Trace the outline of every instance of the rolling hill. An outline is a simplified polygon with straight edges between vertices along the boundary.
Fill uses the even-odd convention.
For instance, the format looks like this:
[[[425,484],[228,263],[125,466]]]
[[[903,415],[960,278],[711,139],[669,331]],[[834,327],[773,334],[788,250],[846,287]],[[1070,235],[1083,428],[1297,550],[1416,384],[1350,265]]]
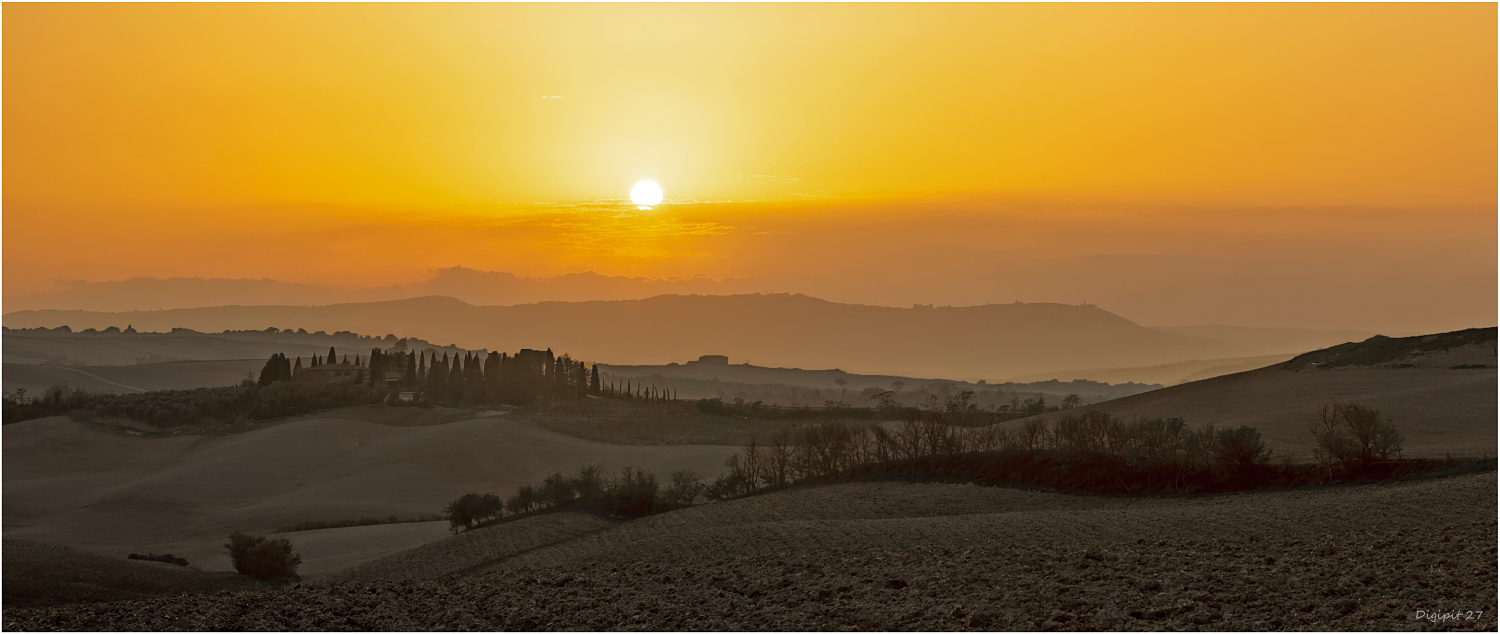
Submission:
[[[1249,327],[1222,325],[1202,325],[1198,326],[1152,327],[1157,331],[1177,335],[1214,340],[1232,344],[1253,351],[1258,355],[1294,354],[1353,341],[1361,341],[1377,334],[1373,332],[1353,330],[1333,330],[1275,327]]]
[[[291,420],[245,433],[213,436],[152,434],[55,416],[3,426],[4,537],[68,545],[116,558],[131,552],[170,552],[207,571],[230,569],[221,544],[231,530],[262,533],[306,521],[330,521],[394,515],[410,517],[433,513],[466,492],[511,493],[518,484],[537,482],[555,470],[570,470],[593,461],[612,471],[628,465],[655,472],[664,480],[677,469],[691,469],[709,477],[718,474],[735,446],[626,446],[589,442],[496,417],[409,426],[396,421],[371,422],[324,416]],[[287,534],[309,553],[302,574],[311,577],[447,535],[446,523],[384,525]],[[428,410],[408,410],[416,417]]]
[[[266,361],[262,359],[214,361],[185,361],[132,365],[75,367],[12,363],[3,363],[3,388],[7,393],[24,387],[30,394],[40,394],[52,386],[62,385],[97,393],[121,393],[158,390],[192,389],[202,387],[219,387],[237,384],[248,376],[256,376]]]
[[[1496,353],[1496,328],[1484,328],[1405,338],[1377,337],[1304,354],[1268,367],[1201,380],[1090,405],[1089,409],[1107,411],[1125,417],[1184,417],[1192,426],[1211,422],[1217,426],[1257,426],[1268,445],[1298,461],[1309,460],[1314,446],[1307,428],[1319,404],[1352,401],[1380,410],[1384,416],[1391,418],[1407,437],[1404,456],[1438,458],[1449,454],[1462,457],[1495,457],[1497,444]],[[1064,416],[1065,412],[1032,417],[1047,420]],[[1029,418],[1004,424],[1020,426]]]
[[[1194,359],[1243,356],[1246,350],[1232,344],[1159,332],[1090,305],[1034,304],[901,308],[840,304],[804,295],[664,295],[642,300],[537,303],[511,306],[474,306],[445,297],[327,306],[245,306],[111,313],[45,310],[12,312],[3,317],[8,328],[71,326],[74,330],[131,324],[143,331],[168,331],[176,327],[208,331],[278,328],[383,333],[448,342],[470,349],[507,350],[548,347],[584,360],[620,364],[658,364],[695,359],[704,354],[720,354],[764,366],[846,369],[851,372],[975,380],[1074,367],[1132,367]]]

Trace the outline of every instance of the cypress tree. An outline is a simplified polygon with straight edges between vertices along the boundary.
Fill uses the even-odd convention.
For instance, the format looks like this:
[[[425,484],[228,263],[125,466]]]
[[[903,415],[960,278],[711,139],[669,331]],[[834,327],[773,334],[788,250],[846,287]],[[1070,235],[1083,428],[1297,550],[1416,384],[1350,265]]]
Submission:
[[[589,393],[597,395],[601,393],[601,382],[596,362],[592,367],[589,382]]]
[[[491,352],[485,359],[483,370],[484,402],[488,403],[499,400],[501,393],[500,371],[501,363],[501,355],[497,352]]]
[[[292,367],[288,358],[284,353],[280,353],[278,367],[280,376],[278,380],[285,381],[289,381],[292,377]]]
[[[276,353],[270,356],[260,372],[257,383],[258,387],[264,387],[278,380],[280,366]]]
[[[466,384],[463,367],[462,367],[459,356],[455,353],[453,359],[452,365],[449,370],[448,383],[449,392],[454,403],[462,401],[466,395]]]
[[[481,403],[485,401],[486,394],[484,378],[484,374],[479,355],[475,354],[467,364],[465,373],[468,393],[472,402]]]
[[[325,363],[338,364],[336,352],[333,347],[330,347],[329,353],[325,359]]]
[[[427,391],[434,402],[446,402],[448,396],[447,385],[448,374],[446,354],[440,362],[434,350],[432,362],[428,370],[427,385]]]

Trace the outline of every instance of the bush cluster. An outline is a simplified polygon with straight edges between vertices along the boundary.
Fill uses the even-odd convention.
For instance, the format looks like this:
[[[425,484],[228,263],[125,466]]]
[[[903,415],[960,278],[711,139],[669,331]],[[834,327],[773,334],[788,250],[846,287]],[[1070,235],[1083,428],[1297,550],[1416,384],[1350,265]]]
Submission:
[[[452,529],[456,534],[461,526],[465,530],[472,528],[474,524],[496,518],[503,514],[504,508],[504,502],[496,495],[491,493],[479,494],[471,493],[463,496],[447,505],[443,512],[445,518],[449,520]]]
[[[515,514],[572,504],[583,504],[609,514],[631,517],[639,517],[660,511],[667,503],[661,495],[658,478],[652,473],[626,466],[618,474],[610,475],[597,465],[581,466],[572,476],[557,472],[545,478],[540,485],[521,485],[515,494],[506,500],[506,511]],[[678,479],[691,479],[687,472],[680,472]]]
[[[1320,464],[1331,472],[1336,468],[1346,472],[1366,470],[1375,463],[1389,461],[1391,457],[1400,458],[1404,436],[1389,418],[1382,418],[1379,411],[1354,403],[1327,403],[1319,407],[1309,430],[1318,442],[1314,454]]]
[[[229,541],[224,545],[228,551],[235,569],[241,574],[265,581],[288,581],[300,579],[296,572],[296,568],[301,562],[301,557],[293,552],[292,544],[287,539],[248,535],[235,531],[228,536]]]
[[[1191,428],[1183,418],[1142,418],[1131,421],[1100,410],[1080,410],[1046,421],[1032,419],[1016,427],[971,426],[963,409],[935,408],[909,413],[893,428],[827,422],[779,431],[763,446],[753,440],[725,463],[729,471],[704,486],[709,499],[727,499],[793,483],[851,476],[888,475],[971,478],[991,483],[1022,481],[1102,492],[1168,492],[1221,491],[1306,482],[1308,477],[1289,463],[1273,469],[1268,463],[1272,453],[1254,427],[1217,428],[1211,424]],[[1325,452],[1336,460],[1367,461],[1398,452],[1402,438],[1389,421],[1380,422],[1378,412],[1348,404],[1323,410],[1338,413],[1336,428],[1331,414],[1323,416],[1324,425],[1314,430]]]
[[[700,497],[721,501],[801,482],[864,477],[906,477],[946,479],[989,484],[1031,484],[1104,493],[1232,491],[1267,486],[1295,486],[1314,483],[1318,470],[1312,465],[1268,464],[1272,453],[1254,426],[1220,428],[1208,423],[1195,428],[1179,417],[1125,419],[1104,411],[1084,409],[1046,421],[1031,419],[1016,427],[978,426],[963,408],[912,410],[893,428],[827,421],[777,431],[764,446],[753,440],[726,460],[727,472],[708,482],[689,470],[673,473],[669,488],[662,490],[655,475],[627,467],[612,478],[595,465],[584,466],[571,475],[555,472],[538,485],[523,485],[502,505],[494,494],[468,494],[444,509],[455,530],[481,525],[495,518],[581,503],[614,515],[636,517],[692,505]],[[1399,455],[1402,435],[1376,411],[1351,403],[1321,408],[1315,430],[1323,454],[1356,463]]]
[[[639,517],[692,505],[705,489],[702,478],[690,470],[680,470],[672,474],[669,485],[664,489],[655,473],[627,466],[616,474],[610,475],[597,465],[580,466],[571,476],[560,472],[547,476],[540,485],[527,484],[519,486],[514,494],[501,504],[494,494],[466,494],[448,505],[443,511],[455,532],[483,526],[501,518],[569,506],[622,517]]]
[[[120,394],[95,394],[77,388],[65,389],[61,386],[54,386],[40,395],[30,395],[23,389],[5,393],[3,401],[3,420],[6,424],[42,417],[77,413],[76,418],[84,421],[96,414],[131,418],[165,428],[215,419],[234,419],[244,414],[254,405],[255,388],[241,385],[221,388],[199,388],[191,390],[166,390]]]

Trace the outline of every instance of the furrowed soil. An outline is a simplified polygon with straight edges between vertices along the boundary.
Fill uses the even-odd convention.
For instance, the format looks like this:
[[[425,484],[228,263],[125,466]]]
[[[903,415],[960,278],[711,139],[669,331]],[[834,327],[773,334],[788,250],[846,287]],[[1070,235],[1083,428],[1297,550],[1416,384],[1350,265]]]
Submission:
[[[3,603],[7,611],[16,606],[38,606],[84,602],[103,602],[185,592],[234,591],[263,588],[263,584],[253,579],[232,573],[206,573],[196,569],[163,562],[109,558],[58,545],[20,540],[5,539],[3,543]]]
[[[5,629],[344,630],[380,629],[657,630],[1496,630],[1496,475],[1490,473],[1386,484],[1233,495],[1140,498],[1085,496],[944,484],[862,483],[800,488],[592,528],[570,513],[557,513],[477,530],[350,571],[355,578],[264,591],[202,593],[84,606],[4,609]],[[563,523],[551,545],[530,546],[521,535],[542,532],[542,520]],[[401,556],[435,562],[421,575],[407,575]],[[471,565],[444,574],[460,558]]]

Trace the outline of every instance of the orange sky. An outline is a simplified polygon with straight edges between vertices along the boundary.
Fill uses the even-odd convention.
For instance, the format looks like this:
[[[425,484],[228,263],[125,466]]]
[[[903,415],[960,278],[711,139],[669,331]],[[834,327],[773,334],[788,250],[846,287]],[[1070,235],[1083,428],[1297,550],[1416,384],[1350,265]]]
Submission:
[[[1189,5],[865,5],[5,4],[4,11],[4,279],[6,295],[47,290],[61,279],[109,280],[137,276],[211,276],[359,285],[416,280],[435,267],[459,265],[538,276],[588,270],[616,275],[763,277],[790,290],[873,288],[845,298],[873,303],[1062,299],[1067,295],[990,275],[985,293],[962,292],[954,278],[1052,258],[1216,257],[1248,276],[1268,257],[1324,270],[1333,257],[1354,281],[1394,267],[1475,286],[1479,299],[1441,308],[1472,320],[1495,320],[1496,5]],[[644,177],[662,183],[668,202],[646,213],[622,203],[631,185]],[[1296,311],[1273,301],[1248,321],[1299,324]],[[870,276],[901,277],[915,290],[880,294]]]

